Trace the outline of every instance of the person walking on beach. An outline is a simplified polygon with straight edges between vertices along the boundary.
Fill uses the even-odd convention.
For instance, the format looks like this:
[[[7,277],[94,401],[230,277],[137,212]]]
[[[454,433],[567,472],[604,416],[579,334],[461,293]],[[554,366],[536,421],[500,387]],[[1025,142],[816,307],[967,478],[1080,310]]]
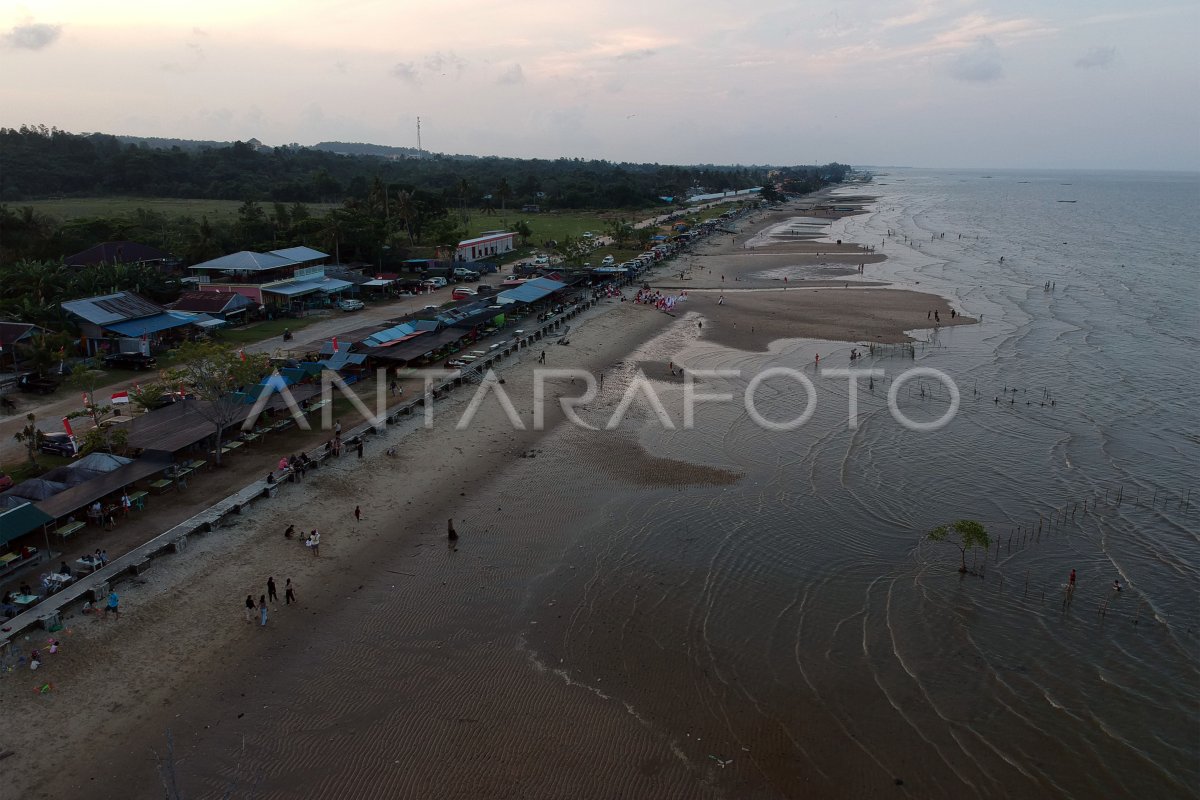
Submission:
[[[308,539],[304,544],[312,550],[314,557],[318,557],[319,553],[320,535],[317,529],[313,529]]]
[[[253,618],[253,614],[256,608],[256,605],[252,596],[248,594],[245,603],[245,617],[247,623],[251,623]]]
[[[447,534],[448,541],[452,543],[457,541],[459,537],[454,527],[452,518],[448,519]]]
[[[295,524],[290,524],[285,530],[284,535],[286,539],[290,539],[293,537],[295,530]]]
[[[119,595],[115,591],[110,592],[105,610],[105,618],[111,612],[118,621],[119,619]]]
[[[265,595],[260,595],[259,607],[260,615],[260,626],[266,627],[267,622],[268,612],[267,599]]]
[[[361,460],[364,456],[364,440],[360,437],[357,446],[357,457]]]
[[[291,579],[287,577],[285,585],[285,604],[289,605],[297,601],[293,585]]]
[[[335,438],[340,437],[341,427],[340,420],[336,420],[334,428]]]
[[[356,505],[354,512],[354,516],[357,522],[361,522],[361,510],[360,506]]]
[[[277,604],[278,600],[276,585],[272,577],[269,577],[267,583],[268,597],[272,603],[273,602]]]
[[[539,359],[538,358],[539,363],[546,364],[546,351],[542,350],[540,354]]]

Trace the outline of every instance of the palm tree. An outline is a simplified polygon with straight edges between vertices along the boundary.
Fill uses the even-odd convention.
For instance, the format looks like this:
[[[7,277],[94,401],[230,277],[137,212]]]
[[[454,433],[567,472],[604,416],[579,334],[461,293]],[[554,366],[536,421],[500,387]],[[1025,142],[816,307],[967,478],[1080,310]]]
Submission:
[[[511,197],[513,193],[506,178],[502,178],[496,188],[495,193],[497,197],[501,200],[501,207],[502,213],[505,209],[506,200]]]
[[[466,196],[469,192],[470,186],[468,182],[465,178],[460,178],[457,185],[458,190],[460,210],[461,217],[464,224],[469,223],[469,213],[466,206]]]
[[[412,218],[416,209],[412,192],[404,190],[398,190],[396,200],[396,207],[398,216],[403,220],[408,237],[410,246],[415,243],[412,226]]]

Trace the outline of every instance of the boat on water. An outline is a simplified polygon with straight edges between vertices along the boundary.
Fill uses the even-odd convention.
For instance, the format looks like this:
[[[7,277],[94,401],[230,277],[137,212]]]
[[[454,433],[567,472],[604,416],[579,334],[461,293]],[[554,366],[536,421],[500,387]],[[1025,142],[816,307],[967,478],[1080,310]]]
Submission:
[[[1078,201],[1074,200],[1065,200],[1059,199],[1061,200],[1057,200],[1057,202],[1062,203],[1075,203]]]

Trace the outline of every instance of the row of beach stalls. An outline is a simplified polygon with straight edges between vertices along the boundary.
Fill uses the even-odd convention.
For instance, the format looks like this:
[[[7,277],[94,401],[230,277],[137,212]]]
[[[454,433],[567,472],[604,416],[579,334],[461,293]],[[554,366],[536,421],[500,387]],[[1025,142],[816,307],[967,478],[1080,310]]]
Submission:
[[[546,278],[537,278],[483,300],[463,301],[436,311],[427,311],[408,318],[373,325],[339,335],[337,339],[324,342],[319,353],[294,368],[313,371],[312,376],[318,376],[321,369],[337,371],[348,384],[379,368],[426,367],[451,358],[481,339],[498,334],[530,316],[546,317],[563,301],[570,287],[567,283]]]

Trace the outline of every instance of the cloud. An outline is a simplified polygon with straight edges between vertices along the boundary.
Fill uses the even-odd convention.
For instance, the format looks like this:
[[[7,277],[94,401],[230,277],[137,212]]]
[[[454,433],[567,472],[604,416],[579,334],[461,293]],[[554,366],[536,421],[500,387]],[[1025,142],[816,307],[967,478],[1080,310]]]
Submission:
[[[497,79],[497,83],[503,85],[518,85],[525,83],[525,78],[522,67],[519,63],[514,63],[503,71]]]
[[[1115,62],[1117,54],[1117,50],[1115,46],[1102,46],[1092,48],[1084,55],[1075,61],[1074,64],[1077,68],[1086,69],[1096,68],[1107,69]]]
[[[390,75],[412,85],[419,85],[420,81],[419,71],[416,65],[412,62],[399,62],[390,69]]]
[[[958,80],[984,83],[999,80],[1003,75],[1002,55],[994,40],[987,36],[979,36],[971,47],[951,59],[948,65],[948,75]]]
[[[55,42],[61,35],[62,30],[61,26],[42,23],[30,23],[28,24],[15,26],[8,32],[3,35],[2,40],[6,46],[18,49],[40,50]]]
[[[424,62],[424,67],[428,72],[447,75],[453,72],[456,78],[461,75],[465,68],[467,62],[452,52],[445,52],[437,51],[425,57]]]
[[[621,53],[616,56],[616,60],[625,61],[641,60],[650,58],[656,55],[658,51],[652,48],[642,48]]]

